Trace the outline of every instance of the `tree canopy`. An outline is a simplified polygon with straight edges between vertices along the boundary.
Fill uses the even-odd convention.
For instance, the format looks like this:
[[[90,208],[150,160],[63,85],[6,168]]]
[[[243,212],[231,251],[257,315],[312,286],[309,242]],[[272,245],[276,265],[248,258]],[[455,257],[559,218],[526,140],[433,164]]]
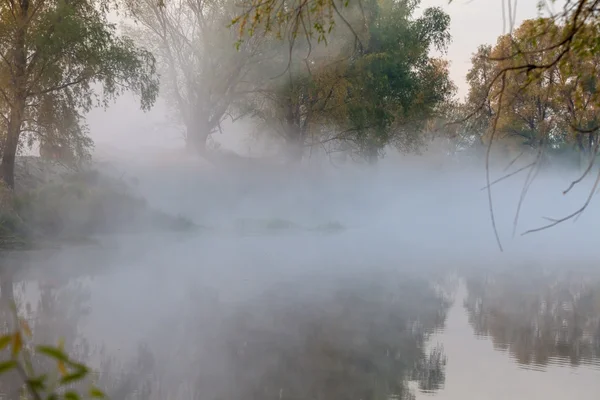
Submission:
[[[85,158],[91,142],[87,136],[83,116],[92,106],[105,104],[126,90],[131,90],[140,95],[142,109],[147,109],[153,104],[158,92],[158,81],[154,58],[151,53],[136,46],[131,39],[117,34],[116,27],[108,21],[107,14],[113,4],[107,1],[99,2],[87,0],[64,1],[60,0],[7,0],[0,5],[0,112],[4,134],[3,139],[1,171],[3,180],[10,187],[14,187],[14,164],[18,147],[33,142],[52,143],[59,147],[66,146],[72,150],[76,158]],[[94,88],[97,84],[103,89],[100,96]]]
[[[469,91],[464,103],[459,106],[461,116],[455,122],[459,122],[465,136],[476,136],[487,145],[486,165],[490,208],[494,222],[489,169],[489,157],[492,144],[501,144],[511,157],[510,166],[523,154],[529,151],[534,157],[534,161],[495,181],[499,181],[522,171],[528,171],[513,228],[516,229],[520,207],[529,186],[542,165],[554,155],[577,154],[583,172],[563,193],[568,193],[573,187],[583,181],[594,167],[598,149],[598,132],[597,108],[600,104],[597,92],[599,23],[598,16],[599,2],[583,0],[568,0],[559,13],[548,12],[547,16],[525,21],[518,27],[511,26],[509,32],[499,37],[496,45],[481,45],[472,58],[472,67],[467,76]],[[562,218],[550,219],[548,224],[523,232],[528,233],[549,228],[581,214],[590,202],[600,180],[600,173],[593,184],[587,199],[580,208]]]
[[[449,16],[437,8],[427,9],[422,17],[413,18],[418,2],[402,1],[371,2],[362,9],[367,22],[365,26],[358,24],[355,9],[350,7],[333,20],[346,21],[349,26],[338,23],[331,31],[326,43],[312,42],[301,36],[289,42],[289,52],[278,51],[271,59],[271,76],[276,77],[254,87],[250,102],[246,106],[251,114],[278,132],[290,150],[291,159],[301,159],[305,147],[322,147],[328,152],[344,150],[374,161],[386,145],[392,144],[405,151],[415,151],[423,142],[419,134],[424,121],[434,115],[440,105],[451,97],[454,87],[448,76],[447,62],[430,56],[430,49],[444,50],[449,42]],[[361,43],[360,52],[355,49],[357,32]]]
[[[227,27],[228,22],[235,14],[235,4],[230,0],[180,0],[166,3],[162,6],[153,0],[126,0],[125,4],[129,16],[135,21],[135,25],[128,27],[127,32],[157,56],[159,69],[163,78],[161,88],[177,119],[185,128],[185,137],[188,147],[203,153],[207,138],[218,129],[230,110],[233,102],[238,98],[253,64],[257,63],[261,56],[258,52],[258,45],[262,40],[261,36],[253,38],[234,48],[236,37]]]

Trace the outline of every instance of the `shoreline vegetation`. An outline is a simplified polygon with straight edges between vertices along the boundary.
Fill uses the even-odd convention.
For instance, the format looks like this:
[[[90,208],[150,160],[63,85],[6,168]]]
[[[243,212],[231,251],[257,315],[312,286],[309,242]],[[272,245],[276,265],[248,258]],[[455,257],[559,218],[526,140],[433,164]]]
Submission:
[[[133,190],[133,186],[124,179],[111,176],[103,171],[94,164],[75,170],[58,163],[30,156],[18,158],[16,167],[17,185],[13,191],[4,185],[0,186],[0,251],[37,249],[72,244],[92,244],[96,235],[133,232],[145,230],[170,231],[191,231],[201,228],[196,223],[180,215],[172,215],[153,208]]]
[[[13,191],[0,184],[0,252],[52,248],[67,245],[87,245],[95,243],[95,238],[99,235],[156,231],[169,232],[216,231],[228,231],[235,234],[248,235],[276,234],[300,232],[332,234],[348,229],[338,221],[327,221],[314,225],[303,225],[283,218],[237,218],[231,227],[207,227],[181,215],[173,215],[150,206],[144,198],[135,191],[134,185],[125,178],[113,176],[103,170],[102,163],[93,163],[86,167],[75,170],[59,163],[32,156],[24,156],[17,159],[17,185]]]

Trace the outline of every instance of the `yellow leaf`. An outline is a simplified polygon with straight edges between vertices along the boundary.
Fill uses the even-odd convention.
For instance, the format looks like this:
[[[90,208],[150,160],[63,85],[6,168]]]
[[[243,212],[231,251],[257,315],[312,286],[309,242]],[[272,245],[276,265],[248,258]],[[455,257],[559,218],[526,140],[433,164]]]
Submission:
[[[21,330],[29,337],[33,336],[32,335],[32,332],[26,320],[22,319],[21,318],[19,322],[20,324]]]
[[[13,336],[12,341],[12,353],[13,357],[17,357],[16,356],[20,351],[22,347],[22,338],[20,332],[16,332]]]
[[[68,374],[67,370],[63,361],[58,361],[58,369],[62,376],[66,376]]]

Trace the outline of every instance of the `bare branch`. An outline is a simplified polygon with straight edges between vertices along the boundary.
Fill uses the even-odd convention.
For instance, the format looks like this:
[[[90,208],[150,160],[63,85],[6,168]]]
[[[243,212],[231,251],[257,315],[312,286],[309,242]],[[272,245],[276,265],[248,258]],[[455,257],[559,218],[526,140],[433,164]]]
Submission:
[[[487,148],[485,164],[486,164],[486,184],[488,196],[489,211],[493,229],[497,244],[501,252],[503,252],[503,248],[501,243],[496,224],[493,206],[493,202],[491,189],[490,174],[490,167],[489,169],[491,149],[493,143],[497,128],[500,113],[498,113],[495,118],[493,123],[491,135],[489,144]],[[503,73],[501,81],[501,89],[499,97],[499,109],[501,109],[504,94],[504,90],[506,82],[506,73]]]
[[[536,163],[537,162],[532,162],[522,167],[511,173],[507,174],[502,177],[497,179],[490,183],[490,185],[493,185],[502,181],[519,173],[529,168],[533,167]],[[484,186],[479,190],[484,190],[488,188],[488,186]]]
[[[46,89],[35,92],[30,92],[26,95],[31,96],[37,96],[42,95],[53,92],[63,90],[72,86],[74,86],[84,82],[90,78],[86,76],[84,76],[72,81],[70,81],[60,85],[47,88]]]
[[[552,223],[538,228],[527,230],[521,234],[524,235],[548,229],[557,225],[564,222],[577,217],[583,213],[590,203],[592,198],[596,191],[600,182],[600,171],[599,171],[593,186],[590,192],[586,201],[583,206],[574,212],[562,218],[558,219],[552,219],[547,217],[544,218],[553,221]]]

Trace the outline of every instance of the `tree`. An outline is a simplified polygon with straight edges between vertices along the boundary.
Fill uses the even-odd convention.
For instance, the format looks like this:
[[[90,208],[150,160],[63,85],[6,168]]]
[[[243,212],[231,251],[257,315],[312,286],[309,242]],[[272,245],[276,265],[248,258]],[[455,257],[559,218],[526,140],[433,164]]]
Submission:
[[[562,15],[563,21],[556,17],[528,20],[509,34],[501,36],[493,49],[483,48],[489,55],[481,54],[470,73],[471,94],[477,94],[467,99],[473,110],[469,116],[486,115],[490,118],[487,134],[488,145],[507,136],[520,137],[520,143],[535,148],[537,156],[534,162],[526,167],[530,169],[521,201],[532,178],[534,168],[539,166],[548,150],[559,149],[565,145],[575,145],[578,150],[592,155],[583,176],[575,180],[566,193],[576,184],[582,181],[592,167],[598,150],[596,133],[599,128],[596,117],[599,99],[596,88],[599,63],[597,48],[597,39],[600,27],[589,14],[586,20],[580,18],[588,9],[568,9]],[[564,218],[552,220],[550,224],[526,232],[533,232],[550,227],[580,214],[587,206],[600,179],[599,174],[589,197],[582,207]],[[493,72],[484,79],[480,72],[491,68]]]
[[[480,134],[486,131],[491,124],[495,115],[491,100],[487,95],[488,89],[498,70],[490,59],[492,50],[492,46],[488,45],[480,45],[471,59],[471,67],[466,77],[469,89],[465,102],[466,110],[472,116],[463,122],[469,122],[469,127]]]
[[[378,2],[376,11],[372,12],[373,18],[369,25],[368,41],[364,43],[362,54],[352,66],[353,85],[349,92],[348,107],[349,128],[362,151],[369,159],[374,160],[382,149],[390,143],[402,150],[410,151],[418,149],[420,136],[413,136],[423,128],[423,123],[436,112],[436,108],[450,98],[455,89],[449,77],[447,62],[430,57],[429,52],[433,48],[444,52],[450,40],[449,27],[450,17],[439,8],[427,8],[422,17],[414,19],[412,16],[420,2],[416,1],[389,1]]]
[[[135,46],[131,40],[117,35],[115,27],[107,21],[107,14],[112,5],[109,1],[99,2],[88,0],[7,0],[0,5],[0,60],[0,108],[5,130],[2,159],[0,170],[4,181],[10,188],[14,187],[14,168],[17,151],[23,140],[36,141],[50,141],[60,138],[70,144],[75,142],[74,149],[82,155],[91,143],[86,135],[86,128],[83,122],[83,114],[96,104],[105,104],[126,90],[132,90],[140,95],[142,108],[147,109],[154,103],[158,89],[158,79],[155,73],[155,61],[150,53]],[[103,96],[96,95],[93,88],[96,83],[103,87]]]
[[[421,18],[411,17],[419,3],[412,1],[370,2],[364,10],[368,23],[364,30],[354,29],[355,18],[351,7],[333,19],[347,22],[351,29],[343,29],[338,23],[327,37],[327,43],[312,43],[304,37],[295,38],[288,54],[279,58],[280,77],[267,87],[258,87],[254,114],[279,129],[294,160],[301,160],[304,147],[328,145],[330,152],[340,148],[349,149],[374,162],[385,145],[392,144],[405,151],[415,151],[420,145],[419,132],[425,120],[435,113],[437,106],[449,98],[455,88],[448,77],[447,63],[429,56],[429,51],[433,46],[443,51],[449,40],[449,17],[438,8],[427,9]],[[357,32],[361,42],[361,51],[354,51]]]
[[[541,151],[546,145],[555,144],[560,138],[555,134],[559,124],[556,111],[556,91],[559,81],[559,68],[552,68],[539,73],[524,74],[517,71],[509,72],[503,82],[493,82],[493,78],[503,69],[512,68],[515,64],[522,61],[516,57],[504,60],[515,48],[519,48],[527,63],[545,63],[555,54],[551,52],[536,52],[537,48],[547,43],[552,33],[558,27],[549,25],[547,19],[527,20],[511,34],[501,36],[493,49],[482,47],[484,53],[478,55],[474,68],[469,74],[471,78],[479,77],[484,79],[471,79],[472,88],[470,93],[477,95],[469,101],[480,102],[472,105],[479,108],[476,112],[487,116],[489,126],[494,128],[486,132],[486,141],[492,141],[492,134],[495,139],[512,142],[517,148],[517,153],[522,146]],[[488,71],[491,66],[492,80],[489,73],[476,73]],[[487,96],[489,88],[495,95]],[[492,59],[504,59],[499,62],[491,62]]]
[[[557,56],[557,50],[540,51],[551,46],[553,38],[561,34],[562,28],[551,19],[541,18],[536,20],[527,20],[510,34],[501,36],[495,46],[481,46],[472,59],[473,65],[467,77],[470,87],[466,103],[471,112],[470,123],[483,133],[493,126],[496,140],[508,138],[515,139],[519,147],[524,146],[540,150],[560,146],[564,144],[574,145],[583,153],[589,153],[593,150],[595,139],[596,109],[599,103],[595,88],[600,58],[592,53],[578,56],[566,55],[560,62],[541,70],[534,69],[528,72],[520,71],[520,64],[534,65],[551,63]],[[506,72],[504,83],[494,78]],[[518,48],[518,55],[513,53]]]
[[[340,105],[343,101],[348,80],[346,75],[348,60],[343,51],[338,52],[334,49],[330,55],[319,54],[314,48],[309,51],[306,47],[296,44],[290,53],[275,50],[272,64],[268,70],[263,69],[258,75],[274,77],[274,79],[258,79],[259,84],[252,89],[252,93],[242,106],[243,112],[251,115],[283,141],[287,158],[291,162],[296,163],[302,160],[305,147],[311,143],[319,140],[322,128],[330,123],[334,114],[341,112]],[[281,45],[275,47],[281,50]]]
[[[258,51],[261,38],[255,37],[241,44],[236,50],[234,46],[236,37],[226,26],[234,14],[234,3],[229,0],[206,1],[202,0],[177,0],[161,6],[155,0],[127,0],[126,5],[130,16],[135,20],[137,27],[129,27],[130,32],[157,56],[162,74],[165,78],[162,87],[165,97],[174,110],[177,120],[184,125],[186,132],[186,145],[204,155],[207,138],[220,128],[220,124],[228,114],[234,100],[240,97],[240,92],[246,83],[248,70],[251,65],[261,59]]]

